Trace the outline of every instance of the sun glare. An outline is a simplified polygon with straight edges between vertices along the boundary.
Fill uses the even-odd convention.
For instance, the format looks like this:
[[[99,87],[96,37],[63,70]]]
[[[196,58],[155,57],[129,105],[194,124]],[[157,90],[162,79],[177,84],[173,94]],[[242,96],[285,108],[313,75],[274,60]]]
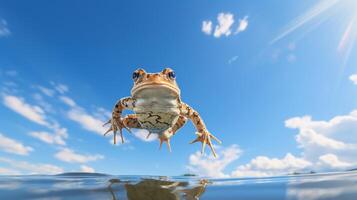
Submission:
[[[315,28],[320,23],[313,23],[319,21],[324,21],[330,17],[334,16],[341,17],[345,20],[342,24],[346,24],[343,28],[342,34],[336,48],[338,53],[340,54],[343,60],[343,64],[345,65],[347,61],[354,46],[355,40],[357,36],[357,0],[321,0],[302,14],[291,21],[269,44],[273,44],[284,38],[301,27],[311,25]],[[311,29],[306,29],[307,31]]]

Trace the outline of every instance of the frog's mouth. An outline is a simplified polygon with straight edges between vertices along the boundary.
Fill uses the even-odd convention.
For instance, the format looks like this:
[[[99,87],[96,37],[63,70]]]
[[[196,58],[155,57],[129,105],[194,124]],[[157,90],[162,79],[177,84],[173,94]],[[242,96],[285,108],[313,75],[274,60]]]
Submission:
[[[160,90],[164,89],[168,90],[169,93],[170,91],[178,96],[180,95],[180,90],[179,88],[174,86],[174,85],[162,82],[146,82],[148,83],[144,83],[134,86],[131,91],[132,96],[133,96],[137,93],[143,90],[147,89],[156,90]]]

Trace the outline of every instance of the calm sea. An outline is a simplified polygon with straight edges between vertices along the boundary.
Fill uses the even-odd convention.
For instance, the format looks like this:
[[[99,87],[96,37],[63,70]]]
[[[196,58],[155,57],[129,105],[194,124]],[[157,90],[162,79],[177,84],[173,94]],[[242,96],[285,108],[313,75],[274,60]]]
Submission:
[[[96,199],[121,200],[125,199],[136,200],[172,200],[183,199],[192,200],[196,199],[209,200],[278,200],[286,199],[293,200],[357,200],[357,172],[349,172],[347,173],[313,174],[309,175],[285,176],[266,178],[213,179],[204,179],[196,177],[171,177],[149,176],[118,176],[98,174],[90,174],[74,173],[50,176],[45,175],[37,176],[0,176],[0,200],[42,199],[47,200],[76,199],[75,200],[83,199],[87,200]]]

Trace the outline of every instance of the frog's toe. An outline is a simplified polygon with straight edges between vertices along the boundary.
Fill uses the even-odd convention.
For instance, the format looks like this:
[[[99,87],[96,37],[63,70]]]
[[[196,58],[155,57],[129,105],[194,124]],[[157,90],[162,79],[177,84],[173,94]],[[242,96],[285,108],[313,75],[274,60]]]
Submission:
[[[124,137],[123,139],[122,129],[124,128],[130,132],[131,132],[129,128],[128,128],[123,124],[121,119],[112,119],[110,120],[106,123],[103,125],[111,124],[110,128],[103,134],[105,135],[109,133],[109,132],[113,131],[114,135],[114,144],[116,144],[116,134],[119,129],[119,131],[122,143],[124,143]]]
[[[170,138],[173,136],[173,132],[171,128],[170,128],[166,130],[159,136],[160,144],[160,150],[161,148],[163,143],[165,142],[167,145],[169,152],[171,152]]]
[[[202,143],[201,152],[203,154],[205,150],[206,144],[209,146],[211,150],[214,157],[217,157],[215,150],[212,143],[211,138],[215,140],[219,143],[221,143],[221,141],[219,140],[214,136],[211,134],[212,133],[206,132],[203,133],[197,132],[197,138],[189,143],[192,144],[197,142],[201,142]]]
[[[171,152],[171,150],[170,139],[168,138],[159,138],[160,140],[160,145],[159,149],[161,150],[163,142],[164,144],[164,141],[167,145],[169,152]]]

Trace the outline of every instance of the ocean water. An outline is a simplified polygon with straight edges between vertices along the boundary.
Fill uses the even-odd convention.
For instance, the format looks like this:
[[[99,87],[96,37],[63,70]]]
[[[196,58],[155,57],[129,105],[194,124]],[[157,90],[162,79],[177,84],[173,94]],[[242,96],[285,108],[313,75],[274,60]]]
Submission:
[[[357,172],[347,172],[345,173],[313,174],[307,175],[285,176],[266,178],[211,179],[204,179],[197,177],[189,177],[181,176],[177,177],[141,176],[118,176],[99,174],[71,173],[51,176],[46,175],[26,176],[0,176],[0,200],[6,200],[36,199],[51,200],[72,199],[76,200],[83,199],[88,200],[95,199],[122,200],[126,199],[135,200],[176,200],[180,199],[193,200],[197,199],[206,200],[278,200],[286,199],[293,200],[357,200]]]

